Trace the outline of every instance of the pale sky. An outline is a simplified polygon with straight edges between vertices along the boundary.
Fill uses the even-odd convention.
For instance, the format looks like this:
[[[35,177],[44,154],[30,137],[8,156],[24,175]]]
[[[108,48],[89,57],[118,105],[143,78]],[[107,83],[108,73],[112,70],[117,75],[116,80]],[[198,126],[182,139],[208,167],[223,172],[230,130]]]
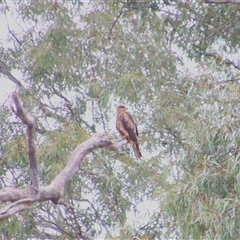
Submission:
[[[11,11],[7,15],[7,20],[4,14],[1,14],[0,17],[0,27],[1,31],[0,38],[0,45],[12,47],[12,43],[11,45],[7,40],[8,36],[8,24],[11,29],[15,29],[16,31],[18,30],[18,26],[14,20],[13,20]],[[9,96],[12,92],[16,90],[16,85],[13,83],[7,78],[4,75],[0,74],[0,106],[6,102],[9,98]],[[19,71],[14,70],[10,73],[19,80],[21,79],[21,75]],[[11,2],[8,2],[8,5],[11,6]]]

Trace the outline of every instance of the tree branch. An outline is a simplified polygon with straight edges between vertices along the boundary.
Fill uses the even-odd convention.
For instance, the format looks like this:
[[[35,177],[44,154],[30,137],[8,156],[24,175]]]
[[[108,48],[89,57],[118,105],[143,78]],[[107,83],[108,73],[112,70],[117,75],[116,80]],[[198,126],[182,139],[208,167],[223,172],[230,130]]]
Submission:
[[[88,153],[98,148],[100,148],[112,146],[112,149],[117,149],[127,143],[125,139],[116,142],[112,142],[109,137],[103,134],[95,134],[89,139],[78,146],[72,153],[65,168],[59,173],[51,183],[51,184],[47,186],[39,187],[37,196],[33,198],[31,196],[31,188],[19,189],[3,188],[0,192],[0,202],[6,202],[10,201],[15,202],[1,209],[0,210],[0,220],[10,216],[20,211],[27,209],[29,209],[29,205],[35,202],[51,200],[56,204],[58,203],[60,198],[64,193],[65,186],[70,179],[76,174],[79,169],[81,164]]]
[[[10,80],[17,85],[17,86],[22,87],[22,86],[21,82],[16,79],[11,73],[4,68],[5,67],[0,66],[0,73],[1,73],[9,78],[9,80]]]
[[[123,13],[124,5],[123,5],[120,10],[118,14],[111,27],[108,34],[108,37],[111,35],[114,27],[122,15]]]
[[[109,39],[115,26],[119,20],[122,15],[123,15],[123,11],[125,7],[125,5],[123,5],[120,10],[117,16],[113,22],[111,27],[107,35],[104,36],[102,40]]]
[[[233,66],[235,69],[240,70],[240,64],[239,62],[237,63],[232,60],[231,60],[228,58],[227,57],[225,58],[216,52],[214,51],[208,51],[210,52],[206,52],[206,56],[209,56],[215,58],[215,59],[225,63],[225,64]]]
[[[210,35],[203,39],[205,41],[207,41],[216,35],[216,34],[225,32],[229,30],[231,28],[239,21],[240,15],[237,15],[235,16],[228,21],[217,29],[212,33]],[[234,22],[232,21],[237,20]]]
[[[235,4],[240,4],[240,1],[238,0],[204,0],[205,3],[209,3],[220,4],[228,4],[226,3]]]
[[[14,83],[19,87],[21,87],[25,89],[33,98],[38,105],[39,108],[46,116],[54,118],[57,117],[61,122],[65,122],[65,120],[62,116],[50,111],[48,108],[50,107],[48,106],[35,97],[30,91],[23,86],[21,82],[14,77],[10,72],[0,65],[0,73],[1,73],[7,77],[8,79]]]
[[[125,139],[119,140],[115,142],[112,142],[109,136],[102,134],[95,134],[89,139],[78,146],[72,153],[65,168],[56,176],[51,183],[47,186],[38,187],[37,174],[37,168],[34,144],[33,142],[34,136],[34,119],[28,111],[26,110],[17,93],[14,93],[12,97],[15,104],[16,109],[14,109],[15,114],[21,119],[23,123],[27,125],[28,132],[27,130],[29,152],[30,168],[32,184],[28,188],[20,189],[4,188],[0,190],[0,202],[12,202],[12,203],[0,209],[0,220],[5,219],[13,215],[18,212],[25,210],[30,209],[30,205],[34,203],[34,202],[52,200],[55,204],[59,203],[60,196],[63,196],[66,184],[78,171],[83,161],[85,156],[90,152],[98,148],[108,147],[112,150],[117,151],[121,148],[127,143]],[[33,189],[35,194],[33,196]]]
[[[20,118],[23,123],[27,125],[27,129],[28,147],[28,154],[30,170],[30,174],[31,184],[35,190],[33,193],[35,195],[38,188],[38,176],[37,172],[36,155],[35,147],[34,142],[34,135],[35,121],[32,115],[24,108],[23,104],[20,100],[17,92],[14,92],[12,96],[16,109],[12,108],[16,115],[16,116]]]

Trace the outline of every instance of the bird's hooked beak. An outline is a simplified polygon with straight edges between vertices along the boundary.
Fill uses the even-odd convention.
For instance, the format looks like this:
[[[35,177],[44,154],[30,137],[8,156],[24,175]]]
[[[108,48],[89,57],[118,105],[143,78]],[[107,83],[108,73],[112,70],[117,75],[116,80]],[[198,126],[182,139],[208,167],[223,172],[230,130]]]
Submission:
[[[115,104],[114,106],[118,109],[120,109],[127,110],[127,109],[124,104],[118,103],[120,104]]]

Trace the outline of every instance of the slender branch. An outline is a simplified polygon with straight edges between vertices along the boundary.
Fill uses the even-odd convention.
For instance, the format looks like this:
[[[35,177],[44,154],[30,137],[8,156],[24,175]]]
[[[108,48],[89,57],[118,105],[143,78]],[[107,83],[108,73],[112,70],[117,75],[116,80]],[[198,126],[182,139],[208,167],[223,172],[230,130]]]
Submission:
[[[206,52],[206,55],[211,57],[215,57],[213,58],[218,59],[228,65],[231,65],[238,70],[240,70],[240,63],[238,63],[238,64],[228,58],[223,59],[223,57],[216,52]]]
[[[18,86],[21,87],[23,86],[20,81],[19,81],[8,71],[2,67],[0,65],[0,73],[1,73],[9,78],[9,80],[10,80]]]
[[[75,209],[73,205],[68,204],[62,201],[58,201],[60,202],[57,204],[61,205],[65,206],[64,207],[68,209],[68,208],[72,210],[73,212],[74,210]]]
[[[59,97],[65,100],[65,102],[70,103],[70,101],[63,95],[58,91],[57,90],[55,87],[52,87],[54,94],[55,94]]]
[[[6,211],[2,211],[1,209],[0,213],[0,221],[6,219],[15,214],[22,211],[31,209],[31,207],[29,205],[28,201],[24,201],[24,203],[20,202],[14,205],[9,207],[10,206],[6,207]]]
[[[228,4],[226,3],[235,4],[240,4],[240,1],[238,0],[204,0],[205,3],[209,3],[220,4]]]
[[[233,61],[228,58],[227,57],[224,61],[226,64],[231,65],[235,68],[239,70],[240,70],[240,64],[239,63],[237,64]]]
[[[235,25],[239,20],[240,16],[240,15],[236,15],[238,16],[235,16],[228,21],[223,25],[221,26],[211,34],[205,38],[201,40],[206,41],[207,41],[218,33],[225,32]],[[232,22],[236,19],[237,19],[233,24]],[[232,23],[231,25],[229,24]]]
[[[10,209],[16,206],[17,205],[21,204],[19,203],[24,203],[28,202],[28,203],[33,201],[33,199],[31,198],[24,198],[26,199],[22,199],[15,202],[11,204],[10,204],[7,206],[1,209],[0,211],[1,217],[4,213],[5,215],[9,210]]]
[[[123,13],[124,5],[123,5],[120,10],[119,13],[113,23],[109,31],[108,38],[112,33],[112,31],[118,21],[122,15]]]
[[[77,116],[76,115],[74,111],[71,106],[70,101],[69,101],[65,103],[65,105],[69,110],[72,116],[75,120],[77,123],[81,124],[81,123],[85,124],[86,127],[92,130],[92,132],[94,132],[95,134],[96,130],[95,132],[95,127],[93,124],[92,126],[87,123],[84,119],[80,118]]]
[[[23,45],[21,41],[17,38],[13,31],[12,31],[9,29],[8,28],[9,32],[19,44],[21,47]]]
[[[124,145],[127,143],[125,139],[119,140],[121,141],[112,142],[109,136],[102,134],[95,134],[89,139],[78,146],[72,153],[65,168],[57,175],[49,185],[40,187],[38,186],[37,167],[34,143],[34,136],[35,122],[33,117],[30,113],[24,106],[22,102],[19,97],[16,91],[12,96],[16,109],[12,108],[16,115],[23,123],[27,125],[27,129],[28,145],[30,168],[31,182],[31,186],[21,189],[4,188],[0,190],[0,202],[13,202],[0,210],[0,220],[7,218],[21,211],[29,209],[31,205],[35,202],[44,201],[50,200],[58,205],[60,197],[64,195],[65,186],[68,182],[78,171],[86,155],[92,151],[98,148],[108,147],[112,150],[117,151]]]
[[[50,107],[48,106],[35,97],[28,89],[24,88],[24,87],[20,81],[15,78],[12,74],[3,67],[0,64],[0,73],[1,73],[7,77],[8,77],[8,79],[14,83],[19,87],[21,87],[25,89],[33,98],[38,105],[39,109],[41,109],[41,110],[46,116],[54,118],[57,117],[61,122],[65,122],[65,120],[62,116],[50,111],[48,108]]]
[[[16,115],[20,118],[23,123],[27,125],[27,129],[28,147],[28,154],[30,169],[30,174],[31,184],[36,191],[38,188],[38,176],[37,171],[36,154],[35,147],[34,143],[35,121],[32,115],[24,108],[23,104],[20,100],[17,92],[14,92],[12,96],[16,108],[15,110],[13,109]]]
[[[53,91],[53,93],[64,100],[65,102],[64,106],[66,106],[70,111],[72,115],[76,121],[77,122],[80,124],[83,123],[85,124],[85,126],[92,130],[94,130],[94,128],[94,127],[89,125],[85,120],[81,118],[76,116],[72,108],[71,109],[71,104],[70,100],[58,91],[57,90],[55,87],[52,87]],[[92,131],[94,132],[96,131]]]
[[[94,204],[87,199],[81,199],[81,201],[87,202],[91,207],[94,212],[96,219],[100,220],[99,221],[102,225],[105,230],[109,235],[110,237],[111,235],[111,234],[106,226],[107,226],[107,225],[104,219],[102,219],[100,215],[98,210],[95,208]]]
[[[240,80],[240,78],[235,78],[237,79],[231,79],[223,80],[218,82],[219,84],[229,82],[234,83],[238,83]]]
[[[107,35],[104,36],[102,40],[107,39],[109,39],[111,34],[112,34],[112,32],[116,24],[119,20],[123,13],[123,9],[125,8],[125,5],[123,5],[120,10],[116,18],[113,22],[111,27]]]

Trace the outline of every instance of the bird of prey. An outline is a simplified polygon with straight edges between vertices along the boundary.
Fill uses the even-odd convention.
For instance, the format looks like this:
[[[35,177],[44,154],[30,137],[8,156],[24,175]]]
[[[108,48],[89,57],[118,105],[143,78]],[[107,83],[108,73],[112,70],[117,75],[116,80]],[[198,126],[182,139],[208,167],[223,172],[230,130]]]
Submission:
[[[140,151],[137,136],[138,138],[138,131],[137,126],[133,119],[131,115],[126,111],[127,109],[124,104],[119,104],[117,107],[116,127],[119,132],[123,137],[123,138],[127,140],[127,142],[132,146],[136,158],[139,159],[143,156],[142,155]]]

